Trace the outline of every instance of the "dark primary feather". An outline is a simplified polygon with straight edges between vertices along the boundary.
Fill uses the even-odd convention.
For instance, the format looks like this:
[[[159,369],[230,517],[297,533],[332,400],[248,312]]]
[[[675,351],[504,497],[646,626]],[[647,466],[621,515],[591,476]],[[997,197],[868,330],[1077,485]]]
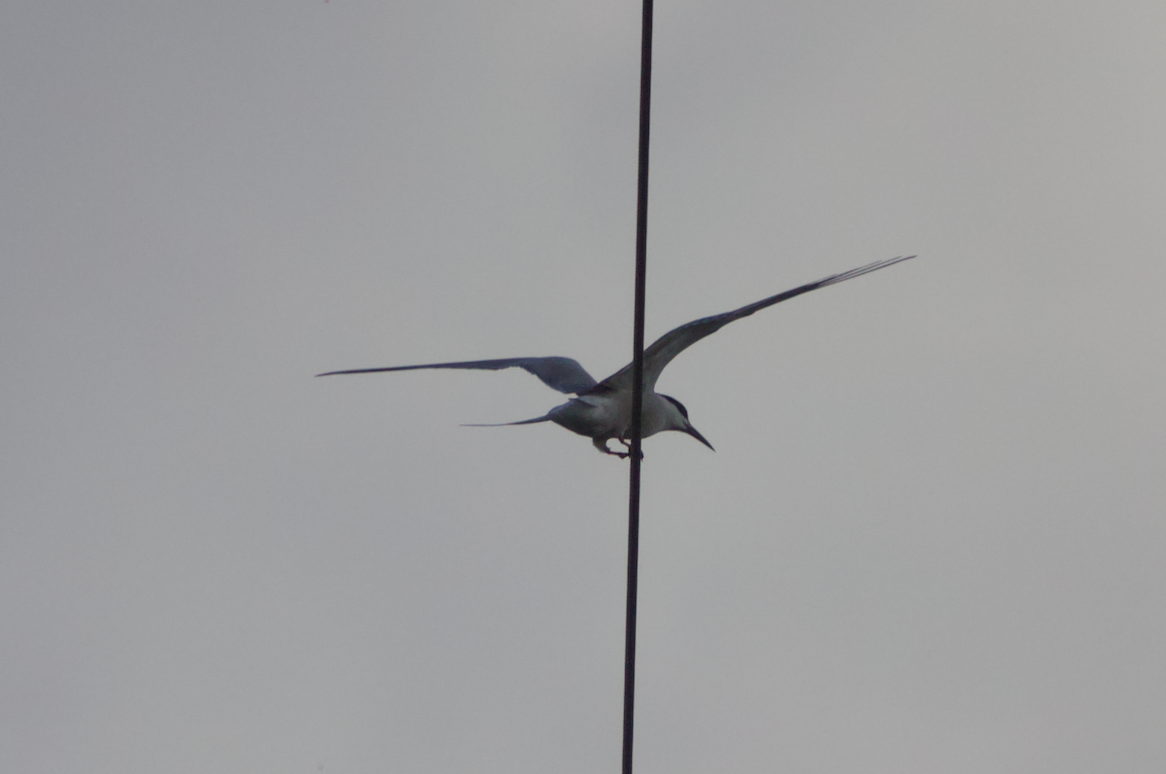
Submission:
[[[518,367],[536,376],[545,384],[553,389],[566,394],[578,394],[589,390],[596,385],[595,381],[578,362],[573,359],[564,357],[529,357],[401,366],[336,371],[319,374],[317,376],[370,373],[427,369],[455,369],[500,370],[513,367]]]
[[[810,291],[858,277],[916,256],[902,256],[894,258],[882,260],[791,289],[732,311],[692,321],[676,328],[663,335],[644,351],[644,390],[654,390],[655,384],[661,372],[670,361],[686,348],[730,323],[773,305]],[[615,389],[632,389],[632,365],[630,364],[592,388],[595,392]]]

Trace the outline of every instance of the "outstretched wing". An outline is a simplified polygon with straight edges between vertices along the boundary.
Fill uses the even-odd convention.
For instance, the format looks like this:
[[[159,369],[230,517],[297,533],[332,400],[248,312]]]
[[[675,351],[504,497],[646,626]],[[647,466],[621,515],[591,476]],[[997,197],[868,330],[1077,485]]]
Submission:
[[[455,369],[500,370],[513,367],[518,367],[536,376],[546,385],[564,394],[578,394],[589,390],[596,385],[595,381],[575,359],[563,357],[530,357],[415,365],[336,371],[319,374],[316,376],[386,372],[426,369]]]
[[[670,361],[686,348],[730,323],[763,309],[807,292],[858,277],[916,256],[902,256],[872,263],[852,270],[827,277],[761,300],[732,311],[692,321],[678,327],[663,335],[644,351],[644,390],[653,390],[660,374]],[[595,391],[632,388],[632,365],[629,364],[596,386]]]

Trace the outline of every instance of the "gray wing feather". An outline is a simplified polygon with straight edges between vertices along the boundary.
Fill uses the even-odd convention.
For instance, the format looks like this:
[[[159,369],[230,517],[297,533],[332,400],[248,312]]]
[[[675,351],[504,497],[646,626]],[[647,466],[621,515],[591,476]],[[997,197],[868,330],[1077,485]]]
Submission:
[[[909,259],[916,256],[901,256],[876,262],[806,284],[725,313],[695,320],[680,326],[663,335],[644,351],[644,379],[645,389],[653,389],[660,374],[669,362],[685,349],[728,324],[763,309],[807,292],[858,277]],[[632,389],[632,365],[630,364],[598,384],[596,390],[615,389]]]
[[[596,382],[576,360],[564,357],[529,357],[401,366],[336,371],[319,374],[316,376],[369,373],[429,369],[454,369],[499,370],[514,367],[518,367],[536,376],[545,384],[553,389],[566,394],[577,394],[588,391],[595,386]]]

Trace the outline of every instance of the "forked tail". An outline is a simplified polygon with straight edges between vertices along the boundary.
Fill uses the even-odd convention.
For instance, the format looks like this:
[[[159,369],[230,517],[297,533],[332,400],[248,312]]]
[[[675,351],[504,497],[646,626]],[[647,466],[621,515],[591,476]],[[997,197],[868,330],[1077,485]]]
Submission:
[[[494,427],[531,424],[550,421],[549,414],[537,418],[505,423],[464,423],[460,426],[467,427]]]

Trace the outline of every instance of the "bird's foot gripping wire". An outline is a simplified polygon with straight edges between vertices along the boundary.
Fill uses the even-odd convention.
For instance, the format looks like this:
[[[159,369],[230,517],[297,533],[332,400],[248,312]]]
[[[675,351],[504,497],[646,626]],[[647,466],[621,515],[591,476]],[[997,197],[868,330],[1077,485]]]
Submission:
[[[630,443],[622,438],[615,439],[625,447],[628,451],[616,451],[608,448],[607,441],[611,439],[603,438],[597,438],[593,440],[594,446],[600,451],[606,454],[614,456],[623,459],[630,457],[630,453],[631,447]],[[643,459],[643,454],[641,450],[640,458]]]
[[[628,458],[631,454],[632,447],[631,443],[623,438],[619,438],[618,440],[628,451],[622,453],[616,452],[612,452],[623,458]],[[639,456],[640,460],[644,459],[644,455],[641,447],[641,450]]]

